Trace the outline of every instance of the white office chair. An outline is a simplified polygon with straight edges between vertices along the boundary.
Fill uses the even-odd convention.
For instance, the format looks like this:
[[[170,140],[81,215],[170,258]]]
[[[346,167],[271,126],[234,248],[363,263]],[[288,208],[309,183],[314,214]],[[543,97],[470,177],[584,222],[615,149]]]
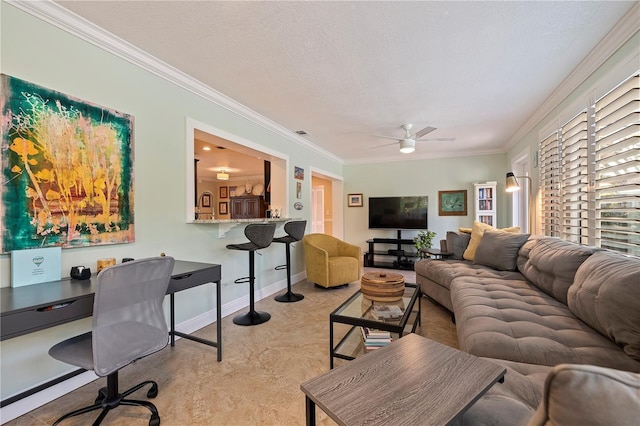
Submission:
[[[54,425],[67,418],[100,409],[103,411],[92,424],[99,425],[110,410],[120,405],[135,405],[147,407],[151,411],[150,426],[161,424],[156,407],[149,401],[125,399],[132,393],[150,383],[151,387],[147,393],[147,397],[154,398],[158,392],[157,382],[146,381],[122,393],[118,392],[118,370],[137,360],[160,350],[168,344],[168,330],[162,306],[173,269],[174,261],[173,257],[158,257],[128,262],[106,268],[97,275],[97,281],[93,312],[92,331],[66,340],[53,346],[49,351],[49,355],[56,359],[94,372],[101,377],[107,376],[107,386],[101,389],[93,405],[66,414],[57,420]]]

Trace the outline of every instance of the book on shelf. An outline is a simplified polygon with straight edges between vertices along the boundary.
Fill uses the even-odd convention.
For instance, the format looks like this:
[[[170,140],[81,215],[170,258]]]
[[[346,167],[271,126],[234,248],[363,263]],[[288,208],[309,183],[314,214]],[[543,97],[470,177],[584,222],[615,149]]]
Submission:
[[[396,305],[373,305],[372,311],[372,315],[375,319],[380,320],[389,320],[398,319],[402,317],[404,313],[400,307]]]
[[[368,327],[361,327],[362,334],[364,340],[387,339],[391,339],[391,332],[376,329],[372,329]]]
[[[392,342],[393,340],[390,332],[368,328],[369,327],[361,327],[363,342],[366,351],[377,349],[386,346]]]

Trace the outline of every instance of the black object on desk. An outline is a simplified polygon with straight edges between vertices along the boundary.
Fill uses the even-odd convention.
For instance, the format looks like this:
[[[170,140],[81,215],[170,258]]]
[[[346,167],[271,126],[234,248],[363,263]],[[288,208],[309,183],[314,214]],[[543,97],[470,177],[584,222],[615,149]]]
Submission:
[[[91,316],[93,311],[93,303],[96,279],[94,275],[88,280],[73,280],[69,278],[15,288],[7,287],[0,289],[0,340],[5,340]],[[221,315],[221,265],[176,260],[167,292],[170,296],[170,330],[171,346],[175,346],[175,335],[217,348],[217,362],[222,360]],[[176,331],[175,326],[175,293],[187,289],[208,283],[216,283],[216,318],[217,342],[207,340]],[[44,384],[2,401],[0,406],[4,406],[34,393],[48,386]],[[48,385],[53,385],[73,375],[49,381]]]
[[[71,268],[70,272],[70,276],[72,279],[81,280],[85,280],[90,278],[91,276],[91,269],[83,266],[75,266]]]

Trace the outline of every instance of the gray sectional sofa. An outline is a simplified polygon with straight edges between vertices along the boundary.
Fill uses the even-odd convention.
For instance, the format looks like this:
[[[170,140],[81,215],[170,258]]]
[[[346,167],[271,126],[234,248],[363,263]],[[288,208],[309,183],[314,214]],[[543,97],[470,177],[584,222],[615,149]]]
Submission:
[[[470,238],[468,234],[450,232],[440,248],[454,253],[452,258],[444,260],[425,259],[415,263],[416,279],[423,293],[452,312],[455,318],[460,349],[469,353],[486,358],[505,366],[507,370],[504,383],[496,385],[464,415],[465,424],[562,424],[552,421],[549,410],[562,404],[552,405],[550,401],[564,401],[575,409],[580,409],[583,422],[596,414],[605,415],[600,403],[578,407],[575,402],[566,402],[562,398],[589,390],[610,393],[606,380],[593,380],[594,375],[601,374],[603,378],[621,373],[630,384],[630,399],[633,403],[615,407],[616,416],[609,419],[609,424],[624,424],[625,414],[640,419],[640,375],[632,373],[640,373],[640,259],[592,247],[582,246],[550,237],[538,237],[487,230],[481,237],[472,261],[464,259]],[[560,370],[566,378],[568,371],[583,378],[581,389],[559,390],[549,385]],[[556,399],[549,400],[553,388]],[[590,415],[589,409],[599,411]]]

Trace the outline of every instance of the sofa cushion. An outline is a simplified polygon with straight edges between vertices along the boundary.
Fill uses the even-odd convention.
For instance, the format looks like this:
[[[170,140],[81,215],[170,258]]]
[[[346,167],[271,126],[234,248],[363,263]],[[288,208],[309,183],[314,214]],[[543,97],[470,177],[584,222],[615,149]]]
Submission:
[[[622,371],[586,365],[575,365],[561,364],[552,369],[545,381],[543,401],[528,425],[532,426],[577,425],[637,425],[640,418],[640,375]]]
[[[552,367],[510,362],[497,359],[486,358],[487,361],[493,362],[506,368],[504,382],[495,384],[474,404],[462,415],[461,425],[523,426],[528,424],[542,400],[545,379]]]
[[[600,249],[588,246],[583,246],[551,237],[533,239],[533,246],[526,244],[522,248],[528,252],[528,259],[524,262],[519,258],[518,266],[521,273],[531,282],[543,291],[565,304],[567,303],[567,292],[574,280],[575,274],[581,264],[591,255]]]
[[[574,284],[568,290],[568,306],[575,315],[586,323],[614,341],[630,356],[640,362],[640,259],[626,256],[621,254],[607,251],[600,251],[589,257],[578,269],[575,276]]]
[[[490,230],[506,232],[512,232],[519,233],[520,229],[519,227],[513,227],[507,228],[497,229],[491,226],[478,221],[474,221],[471,234],[471,238],[466,250],[463,255],[463,258],[466,260],[473,261],[475,256],[476,251],[482,237],[485,231]]]
[[[470,234],[464,233],[459,233],[451,231],[448,231],[446,235],[446,251],[453,253],[453,255],[449,258],[456,260],[463,260],[463,254],[467,247],[471,238]]]
[[[520,249],[529,237],[529,234],[512,233],[487,230],[483,235],[481,239],[475,254],[474,263],[494,268],[494,269],[506,271],[515,271],[518,254]]]
[[[415,263],[414,267],[417,277],[425,277],[449,289],[453,278],[465,276],[484,278],[524,279],[519,272],[513,271],[499,271],[492,268],[462,260],[438,260],[427,258],[419,261]]]
[[[454,279],[450,285],[452,307],[456,317],[457,331],[460,349],[478,356],[503,359],[526,363],[552,366],[561,363],[572,363],[591,364],[631,371],[640,371],[640,363],[625,354],[617,344],[589,326],[575,316],[566,305],[556,300],[526,281],[491,278],[468,277],[462,276]]]

